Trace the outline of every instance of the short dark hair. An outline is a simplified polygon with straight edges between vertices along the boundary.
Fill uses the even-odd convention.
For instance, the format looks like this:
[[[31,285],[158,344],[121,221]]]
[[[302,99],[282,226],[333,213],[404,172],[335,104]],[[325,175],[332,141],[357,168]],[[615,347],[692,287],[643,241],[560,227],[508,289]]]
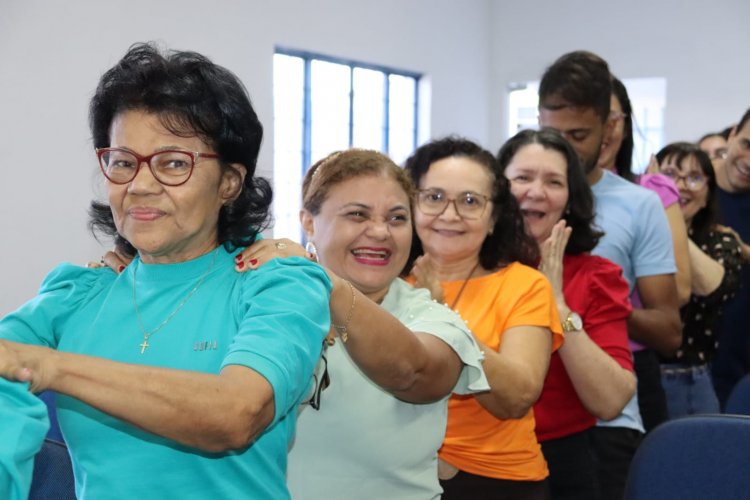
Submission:
[[[655,155],[660,166],[666,161],[672,160],[679,166],[688,158],[695,158],[702,172],[706,176],[708,189],[706,206],[698,211],[692,219],[689,230],[694,240],[700,242],[707,241],[708,234],[720,220],[717,194],[717,185],[715,172],[709,156],[695,144],[686,142],[675,142],[664,147]]]
[[[615,167],[620,176],[634,182],[634,175],[632,171],[632,165],[634,145],[633,114],[632,105],[624,83],[613,75],[611,77],[613,94],[620,104],[624,116],[623,120],[624,126],[623,140],[615,158]]]
[[[594,228],[594,198],[582,169],[578,155],[561,134],[555,130],[546,128],[541,130],[523,130],[507,141],[498,152],[497,158],[500,169],[503,174],[517,153],[524,147],[531,144],[538,144],[545,149],[556,151],[564,157],[567,166],[566,170],[569,195],[565,217],[568,226],[572,227],[572,233],[565,249],[566,254],[575,255],[591,251],[597,244],[603,233]]]
[[[175,135],[188,137],[197,136],[217,152],[222,170],[240,175],[230,164],[242,164],[247,170],[242,190],[235,200],[226,204],[220,209],[218,221],[218,240],[228,248],[245,246],[253,242],[259,232],[268,227],[270,221],[271,187],[267,180],[254,176],[263,133],[263,129],[243,84],[233,73],[195,52],[172,51],[162,54],[152,43],[134,44],[121,60],[101,77],[89,109],[89,123],[95,148],[110,147],[110,126],[119,113],[129,110],[139,110],[158,115],[164,127]],[[117,232],[110,207],[104,203],[92,202],[89,212],[90,216],[89,225],[93,232],[100,232],[115,239],[115,245],[124,252],[134,256],[135,250],[125,238]]]
[[[491,233],[487,235],[480,249],[479,262],[484,269],[491,270],[517,261],[530,266],[536,266],[538,262],[538,248],[536,242],[525,233],[524,223],[520,209],[510,190],[509,183],[500,170],[495,158],[491,153],[470,140],[454,136],[450,136],[421,145],[406,161],[405,167],[415,186],[419,186],[420,179],[427,173],[433,163],[445,158],[456,157],[467,158],[483,166],[490,174],[493,179],[492,206],[495,223]],[[414,260],[424,252],[418,236],[414,234],[411,252],[404,274],[409,274]]]
[[[542,77],[539,88],[539,104],[540,108],[555,110],[567,107],[593,108],[602,121],[606,122],[609,118],[612,89],[610,73],[607,62],[596,54],[586,51],[575,51],[563,55],[547,68]]]
[[[738,132],[743,128],[750,118],[750,108],[748,108],[748,109],[744,114],[740,120],[736,127],[736,132]]]

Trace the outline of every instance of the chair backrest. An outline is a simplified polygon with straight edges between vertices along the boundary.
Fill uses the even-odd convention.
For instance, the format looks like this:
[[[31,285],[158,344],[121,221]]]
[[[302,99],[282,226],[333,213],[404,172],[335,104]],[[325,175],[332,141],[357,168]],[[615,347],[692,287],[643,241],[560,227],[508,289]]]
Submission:
[[[732,390],[726,404],[725,413],[743,415],[750,415],[750,374],[743,377],[735,386]]]
[[[45,439],[42,449],[35,457],[33,475],[29,496],[29,500],[75,500],[75,490],[72,466],[66,445],[60,442],[49,439]]]
[[[750,417],[731,415],[698,415],[669,421],[657,427],[646,436],[633,458],[626,487],[625,500],[658,500],[671,499],[692,500],[749,498],[750,491]]]

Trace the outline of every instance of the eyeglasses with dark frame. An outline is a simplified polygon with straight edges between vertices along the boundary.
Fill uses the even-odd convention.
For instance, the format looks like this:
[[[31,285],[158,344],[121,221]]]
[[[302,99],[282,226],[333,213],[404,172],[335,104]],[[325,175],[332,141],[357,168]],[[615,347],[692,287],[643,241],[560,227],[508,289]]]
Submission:
[[[103,175],[111,182],[115,184],[126,184],[135,179],[142,165],[146,163],[155,179],[162,184],[168,186],[179,186],[187,182],[192,175],[195,164],[199,158],[219,158],[218,154],[187,151],[174,149],[158,151],[150,155],[143,156],[124,148],[97,148],[96,152]]]
[[[698,191],[704,187],[707,183],[707,177],[701,173],[693,172],[686,175],[680,174],[679,170],[673,167],[667,166],[660,169],[660,173],[672,179],[676,185],[679,180],[682,180],[689,191]]]
[[[479,219],[483,214],[491,198],[487,196],[469,191],[464,192],[454,198],[449,198],[443,190],[434,188],[418,190],[416,198],[417,202],[417,208],[425,215],[434,216],[441,215],[447,208],[450,203],[454,203],[454,208],[457,214],[464,219],[470,220]]]

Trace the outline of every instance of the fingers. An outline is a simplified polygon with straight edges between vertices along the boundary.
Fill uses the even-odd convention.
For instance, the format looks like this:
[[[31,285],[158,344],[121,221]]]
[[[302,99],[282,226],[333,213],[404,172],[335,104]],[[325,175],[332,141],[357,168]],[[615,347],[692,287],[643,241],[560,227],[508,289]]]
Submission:
[[[282,239],[266,239],[257,241],[245,249],[235,257],[235,269],[240,272],[244,272],[258,268],[267,262],[275,258],[285,258],[297,256],[304,257],[308,257],[308,252],[299,244],[289,239],[284,238]]]
[[[109,251],[102,258],[103,264],[107,266],[113,270],[118,273],[122,273],[127,265],[133,260],[119,254],[115,252]]]

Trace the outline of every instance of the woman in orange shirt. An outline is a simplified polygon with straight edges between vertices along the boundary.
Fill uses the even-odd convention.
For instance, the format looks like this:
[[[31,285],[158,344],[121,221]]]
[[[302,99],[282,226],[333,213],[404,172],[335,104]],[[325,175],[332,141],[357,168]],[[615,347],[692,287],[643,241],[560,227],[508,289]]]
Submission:
[[[552,352],[562,343],[562,330],[549,281],[533,267],[539,258],[536,243],[524,232],[524,223],[514,197],[492,154],[467,139],[447,138],[423,145],[408,159],[405,166],[418,189],[415,214],[415,228],[418,238],[413,238],[411,280],[415,285],[430,289],[435,299],[443,301],[462,316],[484,349],[484,368],[492,391],[474,396],[453,396],[450,401],[447,432],[440,454],[440,474],[444,500],[456,498],[489,499],[548,499],[547,466],[534,432],[534,419],[531,407],[540,395]]]

